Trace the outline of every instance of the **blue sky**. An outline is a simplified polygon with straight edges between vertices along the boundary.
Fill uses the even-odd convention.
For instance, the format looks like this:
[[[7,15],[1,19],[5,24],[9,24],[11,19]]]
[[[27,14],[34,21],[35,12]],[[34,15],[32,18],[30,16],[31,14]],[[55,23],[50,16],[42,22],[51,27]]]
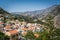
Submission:
[[[31,11],[44,9],[48,7],[56,4],[60,4],[60,0],[0,0],[0,7],[1,7],[7,11],[10,12],[20,12]]]

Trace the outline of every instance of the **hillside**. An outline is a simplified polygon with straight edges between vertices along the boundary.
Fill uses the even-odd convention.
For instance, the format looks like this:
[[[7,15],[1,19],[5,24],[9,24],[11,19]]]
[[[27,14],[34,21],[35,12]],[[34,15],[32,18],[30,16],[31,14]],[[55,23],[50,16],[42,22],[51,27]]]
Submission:
[[[23,12],[18,12],[10,13],[6,11],[1,8],[0,9],[0,14],[2,14],[4,16],[9,16],[10,19],[14,18],[12,17],[13,15],[15,19],[16,18],[21,21],[32,22],[34,22],[35,18],[37,20],[45,20],[50,16],[54,18],[51,20],[54,20],[54,25],[59,27],[56,28],[60,28],[59,25],[60,25],[59,21],[60,23],[60,5],[54,5],[45,9],[33,11]],[[58,15],[59,15],[59,16],[58,17]]]
[[[3,14],[4,16],[8,15],[12,15],[11,14],[0,7],[0,14]]]
[[[15,16],[6,11],[0,7],[0,16],[3,16],[4,20],[5,23],[7,20],[11,20],[12,18],[15,19],[12,17],[16,17]]]
[[[22,17],[25,21],[29,21],[30,22],[33,21],[34,19],[38,20],[39,19],[40,20],[44,19],[44,20],[47,19],[49,16],[53,17],[53,20],[54,20],[54,25],[57,25],[59,29],[60,28],[59,25],[60,25],[59,21],[60,22],[60,5],[54,5],[45,9],[42,9],[42,10],[36,10],[36,11],[28,11],[28,12],[15,12],[11,14],[14,14],[16,16],[18,15],[19,17]],[[16,14],[16,15],[15,14]],[[58,16],[59,15],[59,16]],[[57,18],[58,17],[58,18]]]
[[[40,18],[44,16],[44,17],[49,14],[50,15],[55,16],[59,14],[60,10],[60,5],[54,5],[45,9],[33,11],[21,12],[14,12],[11,14],[18,14],[23,16],[27,16],[36,18]]]

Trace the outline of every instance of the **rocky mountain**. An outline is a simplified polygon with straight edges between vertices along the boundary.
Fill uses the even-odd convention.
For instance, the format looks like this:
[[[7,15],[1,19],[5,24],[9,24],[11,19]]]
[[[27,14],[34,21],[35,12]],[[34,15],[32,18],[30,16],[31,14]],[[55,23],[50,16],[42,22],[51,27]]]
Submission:
[[[54,17],[54,26],[59,29],[60,29],[60,15],[58,15]]]
[[[0,7],[0,14],[2,14],[4,16],[11,15],[11,14]]]
[[[13,13],[21,16],[22,16],[26,18],[28,17],[34,19],[45,19],[49,17],[49,16],[53,17],[55,27],[59,28],[60,28],[60,5],[54,5],[45,9],[33,11],[23,12],[15,12]],[[58,26],[59,27],[57,27],[57,26]]]
[[[15,16],[11,14],[5,10],[0,7],[0,16],[3,16],[4,17],[4,21],[5,21],[9,19],[9,20],[13,18],[11,17]]]
[[[55,27],[58,26],[57,28],[60,28],[59,24],[60,26],[60,5],[54,5],[45,9],[33,11],[21,12],[14,12],[10,14],[10,13],[6,11],[1,8],[0,9],[0,14],[3,14],[4,16],[8,16],[7,15],[11,17],[13,15],[20,20],[20,19],[25,20],[31,22],[32,20],[32,23],[34,19],[39,19],[39,20],[48,18],[49,16],[53,17]],[[12,14],[12,15],[11,16],[11,14]]]
[[[48,14],[52,16],[55,16],[59,14],[60,10],[60,5],[54,5],[50,7],[45,9],[33,11],[21,12],[14,12],[11,14],[18,14],[24,16],[28,16],[34,18],[39,18],[47,16]]]

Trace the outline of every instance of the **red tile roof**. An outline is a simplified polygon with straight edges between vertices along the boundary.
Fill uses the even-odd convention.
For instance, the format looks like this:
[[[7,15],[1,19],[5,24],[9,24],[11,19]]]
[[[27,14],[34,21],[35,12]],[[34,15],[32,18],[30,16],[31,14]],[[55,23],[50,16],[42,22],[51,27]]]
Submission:
[[[0,24],[5,24],[2,22],[0,22]]]
[[[9,29],[10,28],[12,27],[8,25],[7,25],[3,28]]]
[[[16,30],[17,29],[8,31],[11,35],[17,34],[19,32]]]

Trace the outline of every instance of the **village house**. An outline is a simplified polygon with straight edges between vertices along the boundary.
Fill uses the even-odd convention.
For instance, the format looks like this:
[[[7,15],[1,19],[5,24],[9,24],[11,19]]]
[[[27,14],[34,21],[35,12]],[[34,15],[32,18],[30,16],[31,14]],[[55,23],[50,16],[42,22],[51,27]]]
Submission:
[[[30,23],[24,22],[26,21],[21,22],[18,20],[8,20],[8,18],[6,23],[3,22],[4,17],[0,15],[0,27],[2,27],[0,30],[3,29],[2,32],[9,36],[10,38],[10,40],[18,40],[19,38],[19,36],[25,36],[29,30],[35,33],[35,32],[39,32],[43,30],[43,29],[42,25],[35,23]],[[37,37],[40,35],[38,34],[33,34]],[[5,25],[6,26],[3,25],[4,23]]]
[[[0,31],[3,31],[4,24],[4,20],[3,22],[4,18],[2,14],[0,14]]]
[[[18,40],[19,36],[19,34],[18,30],[14,29],[16,30],[10,30],[4,33],[10,37],[10,40]]]

